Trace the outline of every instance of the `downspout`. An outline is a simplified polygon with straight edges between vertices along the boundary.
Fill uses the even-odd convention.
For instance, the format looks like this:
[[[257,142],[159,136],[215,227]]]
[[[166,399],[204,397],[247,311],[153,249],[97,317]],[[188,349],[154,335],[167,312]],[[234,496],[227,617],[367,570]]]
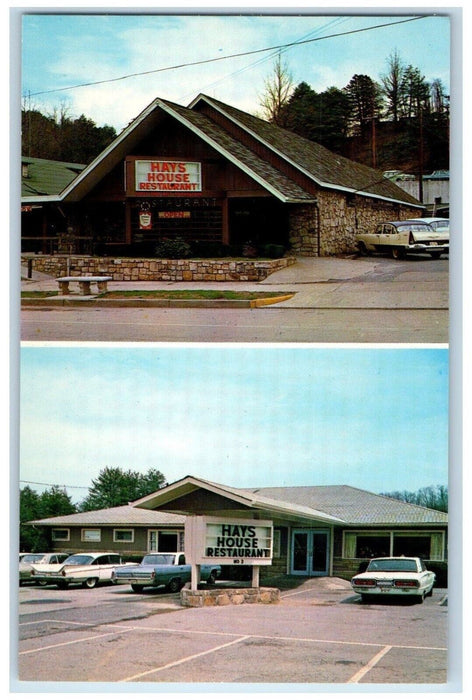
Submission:
[[[318,199],[316,199],[314,204],[316,213],[316,217],[317,239],[317,257],[320,257],[321,253],[321,242],[320,219],[320,212],[318,203]]]

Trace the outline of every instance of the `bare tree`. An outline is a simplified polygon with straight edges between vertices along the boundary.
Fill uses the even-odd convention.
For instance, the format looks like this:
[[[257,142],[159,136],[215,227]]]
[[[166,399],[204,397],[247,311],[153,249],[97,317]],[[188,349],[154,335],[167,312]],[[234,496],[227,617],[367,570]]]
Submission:
[[[273,71],[270,77],[266,79],[264,92],[259,98],[259,103],[262,107],[264,116],[268,121],[282,127],[286,126],[285,121],[284,107],[286,106],[292,93],[294,84],[292,76],[288,68],[287,64],[283,63],[279,53],[274,65]]]
[[[431,97],[432,111],[438,114],[441,114],[447,111],[448,107],[448,97],[445,93],[444,85],[440,79],[436,79],[432,81],[430,87]]]
[[[387,102],[386,113],[391,115],[394,123],[397,123],[399,119],[401,103],[401,89],[405,68],[396,49],[388,58],[388,64],[389,70],[387,74],[381,76],[381,81],[383,92]]]

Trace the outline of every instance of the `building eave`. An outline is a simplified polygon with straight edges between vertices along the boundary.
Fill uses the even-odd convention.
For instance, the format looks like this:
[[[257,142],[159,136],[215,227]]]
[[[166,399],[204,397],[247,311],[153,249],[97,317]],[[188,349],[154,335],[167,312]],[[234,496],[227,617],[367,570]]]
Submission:
[[[252,492],[241,489],[235,489],[191,476],[188,476],[132,503],[133,507],[155,509],[162,509],[172,513],[172,502],[197,490],[205,490],[216,494],[235,503],[236,505],[260,512],[277,514],[284,518],[299,519],[310,521],[314,520],[334,525],[341,525],[345,522],[338,518],[311,508],[265,498],[261,498]]]
[[[161,102],[160,105],[163,109],[167,109],[168,113],[188,128],[197,136],[209,145],[233,164],[278,199],[284,203],[304,203],[308,204],[316,202],[316,198],[301,199],[288,197],[248,166],[243,163],[230,152],[213,139],[207,133],[200,129],[175,111],[168,105]]]
[[[204,101],[230,121],[248,134],[275,154],[316,184],[318,187],[358,195],[362,197],[367,197],[402,205],[414,207],[420,209],[424,209],[424,205],[420,203],[414,204],[401,199],[391,198],[367,191],[350,188],[330,182],[323,181],[308,170],[264,139],[256,132],[219,107],[212,99],[203,94],[199,94],[187,107],[192,110],[199,101]]]

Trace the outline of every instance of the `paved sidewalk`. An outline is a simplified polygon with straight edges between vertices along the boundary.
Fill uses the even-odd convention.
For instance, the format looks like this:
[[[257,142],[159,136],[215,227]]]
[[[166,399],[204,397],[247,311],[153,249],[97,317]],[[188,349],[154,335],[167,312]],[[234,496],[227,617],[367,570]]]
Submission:
[[[172,282],[168,281],[126,282],[113,281],[108,284],[109,291],[128,290],[224,290],[293,293],[293,298],[271,305],[302,309],[327,308],[360,309],[448,309],[448,271],[421,274],[414,268],[405,269],[404,265],[374,258],[353,258],[298,258],[296,263],[271,275],[261,282]],[[34,272],[32,279],[26,279],[26,269],[22,270],[21,291],[58,291],[56,279]],[[80,297],[77,293],[67,297],[56,297],[56,303],[68,299],[91,301],[91,297]],[[54,304],[54,299],[44,299],[42,305]]]

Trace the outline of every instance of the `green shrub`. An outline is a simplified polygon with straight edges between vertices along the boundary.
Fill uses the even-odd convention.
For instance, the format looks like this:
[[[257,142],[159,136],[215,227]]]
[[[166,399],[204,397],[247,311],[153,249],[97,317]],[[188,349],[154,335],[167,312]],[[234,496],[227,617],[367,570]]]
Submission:
[[[164,239],[155,246],[154,253],[156,257],[160,258],[177,259],[181,259],[190,257],[192,253],[190,245],[181,238],[177,238],[173,239]]]
[[[261,249],[261,254],[266,257],[273,259],[282,258],[285,253],[285,249],[283,245],[277,244],[267,244]]]

